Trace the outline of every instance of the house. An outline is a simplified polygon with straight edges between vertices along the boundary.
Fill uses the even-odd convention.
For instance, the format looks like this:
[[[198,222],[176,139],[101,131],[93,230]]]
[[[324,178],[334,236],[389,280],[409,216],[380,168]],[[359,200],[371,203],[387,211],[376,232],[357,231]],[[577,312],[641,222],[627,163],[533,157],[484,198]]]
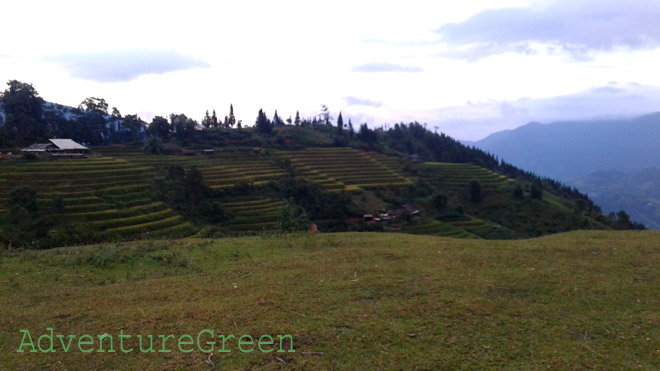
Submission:
[[[416,216],[420,213],[418,209],[409,204],[405,204],[401,208],[404,214],[411,216]]]
[[[163,154],[172,155],[181,155],[183,152],[183,148],[174,143],[165,143],[161,145],[161,149]]]
[[[87,147],[83,146],[76,142],[70,139],[51,139],[44,143],[36,143],[22,150],[23,153],[32,153],[38,155],[43,155],[55,158],[70,158],[87,157],[91,151]]]

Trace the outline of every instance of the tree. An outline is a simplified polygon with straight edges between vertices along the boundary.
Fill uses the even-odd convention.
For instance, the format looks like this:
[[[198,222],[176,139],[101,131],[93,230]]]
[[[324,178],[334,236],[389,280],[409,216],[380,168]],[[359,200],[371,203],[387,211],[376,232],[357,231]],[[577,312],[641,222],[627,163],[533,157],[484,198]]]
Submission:
[[[15,80],[11,80],[7,82],[8,88],[3,92],[0,98],[3,104],[6,116],[3,128],[7,139],[11,141],[15,140],[21,143],[26,143],[44,138],[46,134],[45,126],[42,121],[44,100],[39,96],[37,91],[32,85]]]
[[[170,165],[168,168],[168,174],[167,176],[169,180],[183,184],[185,177],[185,172],[184,168],[180,165]]]
[[[20,207],[26,210],[32,214],[35,214],[37,211],[37,196],[36,191],[32,188],[28,186],[23,186],[11,190],[8,194],[8,204],[14,206]]]
[[[119,120],[123,117],[122,116],[120,112],[117,108],[118,107],[113,107],[112,110],[112,117],[114,121]]]
[[[326,105],[322,104],[321,107],[322,107],[321,114],[321,119],[325,125],[331,125],[332,123],[332,116],[331,116],[328,108]]]
[[[284,122],[283,121],[279,116],[277,112],[277,110],[276,109],[274,114],[273,121],[273,126],[279,127],[284,126]]]
[[[100,113],[104,115],[108,115],[108,109],[109,105],[103,98],[89,97],[82,101],[78,107],[80,109],[89,112],[95,112]]]
[[[219,123],[217,117],[216,112],[214,109],[212,114],[211,121],[211,125],[213,128],[217,128],[219,125]]]
[[[575,201],[575,212],[578,214],[580,214],[584,212],[587,208],[587,206],[588,206],[586,201],[582,199],[579,199]]]
[[[280,214],[278,220],[278,231],[281,233],[285,233],[304,230],[309,226],[309,220],[304,209],[293,202],[293,198],[289,201],[284,203],[280,210]]]
[[[353,137],[355,133],[354,130],[353,125],[350,118],[349,119],[348,126],[349,134],[352,138]]]
[[[129,115],[125,116],[122,122],[122,126],[125,130],[125,133],[122,134],[122,139],[125,141],[137,141],[142,140],[143,134],[145,131],[146,123],[136,114],[134,115]]]
[[[169,138],[171,131],[171,127],[168,121],[164,118],[160,116],[157,116],[153,118],[151,123],[148,128],[148,131],[150,135],[161,138],[161,139],[165,139]]]
[[[15,80],[11,80],[7,82],[8,87],[1,95],[1,100],[4,106],[4,110],[6,114],[10,114],[16,116],[22,114],[35,119],[40,119],[43,112],[43,107],[44,101],[39,95],[35,88],[30,84],[25,83]]]
[[[518,199],[522,199],[523,197],[523,190],[519,183],[517,184],[513,192],[513,194],[514,198]],[[445,151],[444,153],[446,153]]]
[[[202,123],[203,127],[208,129],[209,128],[212,126],[212,120],[209,114],[208,110],[207,110],[203,119],[202,118]]]
[[[543,191],[541,185],[535,182],[531,185],[530,196],[533,199],[541,200],[542,199]]]
[[[175,137],[182,139],[187,137],[191,135],[197,125],[197,122],[191,118],[189,118],[184,114],[171,114],[170,119],[171,129]]]
[[[337,120],[337,132],[340,136],[343,132],[343,120],[341,112],[340,112],[338,117]]]
[[[79,129],[75,131],[74,139],[81,140],[84,144],[99,145],[106,144],[115,137],[109,130],[106,118],[108,114],[108,103],[102,98],[90,97],[82,101],[78,108],[84,113],[76,119]]]
[[[469,198],[471,202],[479,202],[482,198],[482,193],[481,184],[476,180],[472,180],[469,184]]]
[[[369,129],[366,123],[360,126],[360,129],[357,135],[357,138],[361,141],[365,142],[366,143],[375,143],[378,141],[378,137],[377,133],[373,130]]]
[[[255,124],[255,126],[258,131],[258,132],[267,134],[272,132],[272,124],[265,114],[262,109],[260,109]]]
[[[162,153],[162,141],[160,138],[152,136],[145,144],[143,147],[143,151],[146,153],[153,154],[158,154]]]
[[[629,216],[624,210],[620,210],[620,211],[616,213],[618,230],[619,229],[630,229],[630,228],[632,224]]]
[[[231,128],[235,125],[236,121],[235,114],[234,116],[233,104],[230,104],[230,112],[227,121],[227,127]]]
[[[294,122],[296,126],[300,126],[301,122],[300,115],[299,116],[299,111],[296,111],[296,115],[294,121]]]
[[[448,200],[447,196],[443,194],[438,194],[434,199],[434,205],[437,210],[440,211],[444,210],[447,204]]]

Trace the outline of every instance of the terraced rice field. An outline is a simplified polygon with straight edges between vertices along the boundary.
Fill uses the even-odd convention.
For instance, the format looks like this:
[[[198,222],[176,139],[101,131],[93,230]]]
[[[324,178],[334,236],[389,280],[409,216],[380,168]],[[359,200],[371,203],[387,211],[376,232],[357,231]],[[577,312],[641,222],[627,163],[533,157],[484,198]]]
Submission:
[[[216,150],[215,155],[205,156],[200,155],[190,156],[160,155],[146,155],[137,150],[115,149],[103,149],[99,151],[105,154],[118,156],[140,166],[150,166],[157,169],[163,174],[167,173],[167,168],[171,165],[179,165],[186,169],[196,166],[203,175],[205,183],[212,188],[230,187],[240,182],[245,182],[255,184],[262,184],[284,176],[285,172],[269,159],[249,148],[243,149],[232,149],[221,151]]]
[[[457,189],[464,190],[472,180],[477,180],[481,185],[482,189],[487,190],[496,188],[505,185],[511,185],[515,181],[505,176],[481,167],[470,164],[427,162],[421,165],[432,171],[434,176],[430,180],[433,185],[441,189]]]
[[[410,185],[411,181],[396,171],[390,162],[383,163],[382,159],[374,158],[375,155],[348,148],[308,148],[300,151],[283,151],[276,154],[282,158],[289,159],[294,168],[303,176],[320,184],[322,188],[333,191],[346,190],[350,191],[362,188],[404,185]]]
[[[195,227],[163,203],[153,201],[148,181],[165,176],[170,165],[181,165],[185,170],[195,166],[202,172],[205,182],[212,188],[230,187],[241,182],[260,184],[283,177],[286,173],[270,159],[252,148],[228,148],[217,150],[210,156],[144,155],[139,148],[97,148],[105,157],[75,160],[0,163],[0,216],[8,212],[7,195],[12,189],[22,186],[29,186],[36,190],[41,213],[55,213],[55,200],[61,200],[65,210],[59,210],[63,218],[87,224],[101,240],[147,236],[175,237],[195,234]],[[356,190],[363,188],[411,184],[411,180],[400,174],[401,163],[399,158],[372,152],[365,152],[347,148],[310,148],[300,151],[280,151],[275,154],[282,159],[288,159],[299,174],[315,182],[327,191]],[[282,202],[274,199],[236,198],[223,203],[224,208],[234,216],[219,226],[223,233],[229,235],[251,234],[276,229]],[[477,179],[485,190],[512,182],[505,177],[477,166],[467,164],[427,163],[422,165],[431,170],[437,187],[464,189],[471,180]],[[477,237],[471,232],[493,227],[482,220],[474,219],[467,221],[451,222],[428,221],[422,224],[405,226],[402,231],[406,233],[458,237]]]
[[[0,193],[0,208],[7,209],[7,196],[12,189],[28,185],[37,192],[39,210],[43,215],[56,214],[72,221],[86,222],[91,229],[96,232],[99,239],[108,240],[119,238],[132,238],[139,235],[174,236],[186,236],[193,233],[193,227],[165,205],[150,198],[148,190],[148,180],[160,176],[153,167],[133,164],[123,159],[103,157],[86,159],[30,162],[8,162],[0,164],[1,173],[4,181]],[[60,200],[64,210],[55,210],[55,200]]]
[[[269,230],[275,230],[278,226],[278,218],[280,214],[280,210],[283,205],[282,201],[273,200],[268,197],[263,199],[249,200],[225,203],[222,206],[231,213],[234,217],[228,221],[222,224],[222,229],[226,234],[237,235],[251,234]]]
[[[385,155],[377,152],[363,152],[367,157],[379,163],[389,169],[395,172],[400,172],[402,166],[400,157],[392,156]]]

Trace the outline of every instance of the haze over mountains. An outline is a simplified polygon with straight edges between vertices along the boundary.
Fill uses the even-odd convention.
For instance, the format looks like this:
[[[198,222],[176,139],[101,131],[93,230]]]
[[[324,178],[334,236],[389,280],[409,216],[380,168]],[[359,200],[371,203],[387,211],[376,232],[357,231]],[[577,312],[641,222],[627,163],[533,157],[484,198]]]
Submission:
[[[516,129],[495,133],[482,140],[472,143],[477,147],[492,153],[512,164],[542,176],[554,178],[576,187],[590,195],[596,203],[602,206],[604,212],[624,210],[630,214],[632,218],[645,224],[650,228],[660,229],[660,145],[660,112],[628,119],[581,121],[567,121],[548,124],[530,123]]]

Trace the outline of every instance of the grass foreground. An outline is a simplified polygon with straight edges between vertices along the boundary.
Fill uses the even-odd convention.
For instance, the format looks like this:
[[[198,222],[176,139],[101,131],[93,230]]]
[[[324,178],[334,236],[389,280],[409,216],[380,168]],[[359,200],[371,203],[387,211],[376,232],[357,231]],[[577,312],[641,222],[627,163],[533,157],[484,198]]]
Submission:
[[[318,369],[602,369],[660,369],[660,232],[570,232],[530,240],[502,241],[468,240],[399,234],[351,233],[210,239],[156,240],[73,247],[41,251],[0,251],[0,369]],[[212,329],[217,334],[251,335],[255,340],[264,334],[290,334],[295,352],[240,352],[234,342],[229,353],[206,353],[199,349],[183,354],[171,339],[170,353],[159,352],[161,341],[154,341],[156,352],[136,352],[120,353],[116,334],[164,334],[196,336],[203,329]],[[55,353],[16,352],[24,338],[20,330],[29,330],[34,342],[51,327],[56,335],[114,335],[115,353],[81,353],[76,338],[68,353],[55,341]]]

